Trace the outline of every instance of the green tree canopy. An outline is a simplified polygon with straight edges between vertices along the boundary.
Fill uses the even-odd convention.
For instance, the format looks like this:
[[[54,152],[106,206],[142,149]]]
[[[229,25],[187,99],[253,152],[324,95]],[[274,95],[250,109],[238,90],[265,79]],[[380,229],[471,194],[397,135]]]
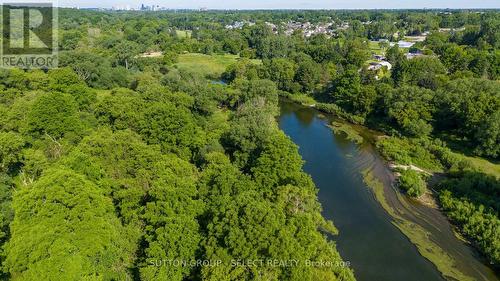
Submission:
[[[115,216],[112,201],[104,196],[98,188],[84,177],[70,170],[63,168],[57,168],[46,172],[44,176],[32,186],[23,188],[14,195],[13,206],[15,217],[11,227],[11,238],[5,248],[6,256],[5,264],[8,268],[13,280],[109,280],[126,279],[128,275],[127,269],[130,265],[131,259],[131,244],[121,235],[122,229],[119,221]]]
[[[68,134],[81,134],[84,128],[78,114],[78,106],[74,98],[68,94],[54,92],[47,94],[43,94],[39,96],[28,113],[27,120],[27,132],[35,136],[40,136],[46,134],[53,138],[61,138]]]

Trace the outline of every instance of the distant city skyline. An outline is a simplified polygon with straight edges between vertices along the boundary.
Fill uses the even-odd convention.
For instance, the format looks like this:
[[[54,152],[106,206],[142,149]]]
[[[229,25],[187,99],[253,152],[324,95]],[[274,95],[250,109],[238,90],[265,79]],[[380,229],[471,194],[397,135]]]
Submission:
[[[132,0],[128,1],[124,0],[112,0],[108,1],[88,0],[59,0],[59,6],[64,7],[97,8],[128,7],[137,9],[143,4],[149,6],[157,6],[174,9],[196,9],[200,8],[217,9],[404,9],[443,8],[460,9],[483,8],[500,8],[500,1],[496,0],[481,0],[477,1],[463,0],[440,0],[436,1],[428,0],[417,1],[401,0],[380,0],[376,1],[368,0],[259,0],[245,1],[239,0],[231,1],[209,0],[166,0],[150,1]]]

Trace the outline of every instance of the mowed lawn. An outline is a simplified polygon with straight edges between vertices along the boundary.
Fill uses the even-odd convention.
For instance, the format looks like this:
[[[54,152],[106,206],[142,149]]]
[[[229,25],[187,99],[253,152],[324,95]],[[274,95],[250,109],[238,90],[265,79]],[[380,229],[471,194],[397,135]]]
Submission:
[[[375,54],[379,55],[383,55],[385,52],[384,50],[380,48],[379,43],[378,41],[369,41],[369,47],[371,51]]]
[[[208,55],[196,53],[188,53],[180,55],[176,64],[177,68],[199,73],[204,76],[219,77],[226,69],[230,65],[236,62],[241,58],[237,55],[226,54],[222,55]],[[260,60],[251,60],[256,64],[261,64]]]
[[[188,30],[176,30],[176,36],[179,38],[191,38],[192,31]]]

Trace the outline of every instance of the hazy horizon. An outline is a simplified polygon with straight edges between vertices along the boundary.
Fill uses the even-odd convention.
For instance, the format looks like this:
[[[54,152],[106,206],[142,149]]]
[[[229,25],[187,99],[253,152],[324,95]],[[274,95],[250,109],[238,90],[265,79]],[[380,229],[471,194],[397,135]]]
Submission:
[[[98,8],[126,7],[137,8],[142,4],[147,5],[158,5],[162,7],[174,9],[197,9],[201,8],[216,9],[322,9],[426,9],[493,9],[500,8],[500,1],[487,0],[477,1],[470,1],[462,0],[454,1],[450,0],[436,1],[426,0],[415,2],[411,1],[393,0],[372,1],[366,0],[340,0],[336,1],[328,0],[276,0],[230,1],[204,0],[199,1],[193,0],[148,1],[134,0],[129,1],[123,0],[100,1],[94,0],[81,0],[77,1],[63,0],[59,0],[59,6],[63,7]]]

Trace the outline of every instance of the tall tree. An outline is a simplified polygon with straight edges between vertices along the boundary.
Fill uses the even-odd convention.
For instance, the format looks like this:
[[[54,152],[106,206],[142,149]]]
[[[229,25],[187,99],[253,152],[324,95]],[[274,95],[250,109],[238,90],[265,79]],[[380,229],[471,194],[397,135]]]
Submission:
[[[123,230],[118,219],[114,216],[114,208],[110,199],[105,197],[99,188],[79,174],[64,168],[57,168],[46,172],[44,176],[32,186],[20,189],[13,197],[13,206],[15,217],[11,227],[11,238],[5,248],[6,254],[5,265],[14,280],[113,280],[129,278],[128,267],[130,266],[132,245],[122,235]]]

